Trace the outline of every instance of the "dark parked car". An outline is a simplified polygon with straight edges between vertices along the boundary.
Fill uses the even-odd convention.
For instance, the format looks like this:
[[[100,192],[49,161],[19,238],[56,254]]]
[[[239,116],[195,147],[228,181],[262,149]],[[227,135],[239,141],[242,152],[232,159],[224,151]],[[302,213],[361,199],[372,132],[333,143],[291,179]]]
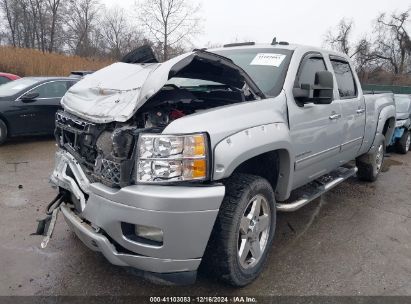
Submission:
[[[1,85],[0,88],[0,144],[4,142],[8,137],[13,137],[23,135],[53,134],[55,126],[55,113],[61,107],[60,102],[62,97],[71,86],[78,81],[77,79],[69,78],[45,77],[26,77]]]
[[[19,79],[20,79],[20,77],[16,75],[8,73],[4,73],[0,72],[0,85]]]

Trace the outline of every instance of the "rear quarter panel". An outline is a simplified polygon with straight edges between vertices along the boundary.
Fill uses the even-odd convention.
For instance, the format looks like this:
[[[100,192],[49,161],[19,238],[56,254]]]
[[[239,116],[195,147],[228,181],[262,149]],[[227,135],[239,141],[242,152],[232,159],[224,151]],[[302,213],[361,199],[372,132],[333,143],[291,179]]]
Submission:
[[[363,143],[361,147],[359,155],[369,152],[372,147],[377,134],[381,134],[384,130],[384,127],[387,120],[393,118],[395,119],[396,111],[393,94],[391,93],[382,93],[380,94],[364,94],[364,96],[366,107],[366,121],[364,139]],[[386,143],[390,142],[392,136],[395,128],[390,128],[386,134]]]

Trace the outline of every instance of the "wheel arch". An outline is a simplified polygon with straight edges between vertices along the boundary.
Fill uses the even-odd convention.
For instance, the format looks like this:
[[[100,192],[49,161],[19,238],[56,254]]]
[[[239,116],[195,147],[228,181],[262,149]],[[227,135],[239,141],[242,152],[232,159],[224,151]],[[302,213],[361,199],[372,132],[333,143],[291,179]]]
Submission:
[[[373,144],[373,148],[375,145],[375,141],[380,134],[384,135],[386,143],[389,143],[394,133],[396,118],[396,110],[394,105],[390,105],[383,108],[380,112],[378,117],[378,121],[375,139]]]
[[[281,201],[287,199],[291,191],[294,157],[290,140],[288,126],[283,123],[274,123],[255,127],[244,130],[230,136],[219,142],[214,149],[214,153],[213,180],[219,180],[230,177],[233,173],[238,172],[259,175],[269,180],[272,185],[276,195],[276,199]],[[274,167],[276,170],[269,170]]]

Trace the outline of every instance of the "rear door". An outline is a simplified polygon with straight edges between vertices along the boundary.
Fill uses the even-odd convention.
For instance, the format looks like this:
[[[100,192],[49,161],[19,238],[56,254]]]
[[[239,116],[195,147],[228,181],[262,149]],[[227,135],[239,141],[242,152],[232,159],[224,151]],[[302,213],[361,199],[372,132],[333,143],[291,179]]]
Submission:
[[[295,188],[307,183],[307,179],[312,180],[330,171],[338,166],[342,134],[341,113],[341,107],[339,103],[334,101],[330,104],[302,104],[296,100],[288,101],[290,130],[296,156],[294,180],[294,188]],[[316,72],[328,70],[323,55],[315,52],[306,54],[302,59],[297,74],[294,86],[301,87],[301,84],[309,84],[314,85],[315,77]]]
[[[364,137],[365,127],[365,102],[363,96],[360,96],[356,81],[355,80],[352,69],[349,63],[346,59],[334,56],[330,56],[331,63],[337,83],[338,93],[338,97],[340,101],[342,113],[342,133],[341,162],[346,162],[355,158],[358,154]]]

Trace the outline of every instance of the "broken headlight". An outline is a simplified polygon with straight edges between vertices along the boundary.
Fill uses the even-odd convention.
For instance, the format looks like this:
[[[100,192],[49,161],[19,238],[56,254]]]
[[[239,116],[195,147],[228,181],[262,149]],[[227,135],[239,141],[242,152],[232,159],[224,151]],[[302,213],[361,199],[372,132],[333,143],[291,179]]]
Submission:
[[[139,136],[138,145],[137,182],[142,182],[149,183],[203,180],[207,179],[208,165],[208,147],[206,134],[177,135],[169,135],[143,134]]]

